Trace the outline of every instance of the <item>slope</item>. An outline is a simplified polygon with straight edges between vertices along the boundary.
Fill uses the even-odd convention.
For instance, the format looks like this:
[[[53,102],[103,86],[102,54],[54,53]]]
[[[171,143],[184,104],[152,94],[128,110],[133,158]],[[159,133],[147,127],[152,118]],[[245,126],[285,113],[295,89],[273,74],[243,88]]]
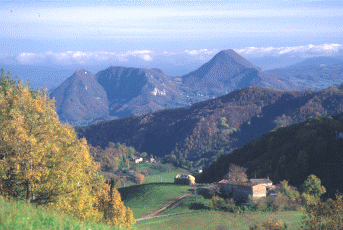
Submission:
[[[274,69],[266,71],[266,72],[285,79],[288,79],[294,82],[298,85],[298,89],[302,90],[307,89],[320,90],[330,86],[337,86],[342,83],[343,69],[343,60],[334,58],[326,57],[319,57],[315,58],[309,58],[302,62],[283,68]]]
[[[295,86],[291,82],[287,82],[264,72],[258,67],[257,67],[239,55],[235,51],[228,49],[230,50],[224,50],[215,55],[210,61],[206,63],[196,70],[188,74],[183,76],[183,84],[191,88],[200,90],[209,94],[217,96],[241,88],[254,85],[258,85],[283,90],[290,89]]]
[[[85,121],[92,120],[97,117],[100,117],[108,114],[108,102],[106,93],[102,86],[96,81],[94,76],[87,70],[82,69],[77,71],[57,88],[51,92],[50,97],[55,99],[56,110],[60,117],[60,120],[74,124],[77,123],[81,123]]]
[[[299,187],[310,174],[314,174],[321,179],[322,183],[327,190],[327,196],[334,197],[336,190],[343,191],[343,178],[340,176],[343,172],[343,158],[341,152],[343,145],[343,138],[337,138],[339,132],[343,132],[343,114],[339,114],[331,117],[321,117],[311,118],[299,123],[278,129],[274,132],[270,132],[246,144],[229,155],[223,155],[206,169],[197,180],[203,182],[211,182],[221,180],[228,171],[229,164],[232,163],[249,168],[247,173],[250,178],[254,176],[255,172],[257,177],[264,177],[268,176],[275,183],[285,179],[291,184]]]
[[[336,87],[331,87],[320,92],[312,91],[282,91],[265,88],[258,86],[252,86],[234,91],[224,96],[194,104],[189,108],[183,108],[163,110],[142,115],[119,119],[81,127],[76,127],[79,137],[85,137],[90,145],[105,147],[110,142],[115,142],[125,143],[140,152],[146,152],[155,156],[163,157],[169,154],[176,156],[180,165],[183,159],[192,160],[195,167],[203,165],[222,154],[226,154],[237,148],[241,147],[250,141],[278,127],[288,125],[321,115],[325,116],[334,115],[343,111],[343,85]]]

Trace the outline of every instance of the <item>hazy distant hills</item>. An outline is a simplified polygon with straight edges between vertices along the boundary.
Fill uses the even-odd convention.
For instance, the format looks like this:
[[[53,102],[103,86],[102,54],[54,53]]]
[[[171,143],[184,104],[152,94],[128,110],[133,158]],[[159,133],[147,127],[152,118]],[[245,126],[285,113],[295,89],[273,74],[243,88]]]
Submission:
[[[303,121],[311,117],[333,115],[343,112],[343,85],[336,87],[331,87],[318,92],[309,90],[303,91],[283,91],[254,86],[236,90],[226,95],[213,99],[193,104],[190,108],[183,108],[163,110],[142,115],[101,122],[97,124],[75,128],[80,137],[85,137],[92,146],[106,147],[109,142],[115,142],[125,143],[129,146],[133,146],[138,151],[163,157],[167,154],[171,154],[191,160],[195,163],[200,160],[209,160],[222,154],[230,153],[233,149],[238,148],[266,133],[280,126],[284,126]]]
[[[92,123],[98,120],[102,120],[125,117],[135,113],[140,114],[165,108],[165,107],[174,108],[187,105],[181,103],[179,98],[182,93],[179,83],[172,78],[165,75],[161,70],[155,69],[146,69],[119,67],[111,67],[100,72],[94,76],[88,71],[83,69],[77,71],[57,88],[52,91],[50,96],[56,100],[56,107],[61,121],[68,122],[72,124],[79,124]]]
[[[203,65],[198,69],[188,74],[181,77],[172,77],[167,75],[158,69],[151,69],[120,67],[113,66],[96,74],[89,83],[100,89],[99,93],[102,95],[104,91],[106,96],[98,96],[90,92],[86,93],[85,86],[90,87],[88,84],[76,84],[75,81],[79,81],[78,73],[73,75],[63,83],[63,87],[59,87],[52,91],[51,97],[55,97],[57,110],[62,122],[67,121],[74,125],[88,124],[97,120],[101,120],[125,117],[134,114],[142,114],[166,108],[175,108],[187,106],[197,102],[220,96],[237,89],[255,85],[284,90],[297,89],[297,86],[289,80],[276,77],[264,72],[259,68],[255,66],[232,50],[224,50],[215,55],[211,60]],[[87,95],[87,99],[83,99],[84,95]],[[67,88],[69,93],[64,93]],[[74,104],[71,110],[71,104]]]
[[[110,103],[110,115],[117,117],[125,117],[135,113],[136,114],[142,114],[165,108],[174,108],[184,106],[186,106],[185,101],[181,99],[182,94],[181,85],[176,79],[168,76],[158,69],[145,69],[137,68],[115,67],[111,67],[96,74],[96,80],[105,90]]]
[[[266,71],[266,72],[292,81],[297,84],[297,88],[303,90],[307,89],[320,90],[327,87],[332,86],[337,86],[343,82],[343,59],[334,58],[330,57],[314,57],[293,65],[284,68],[280,68]]]

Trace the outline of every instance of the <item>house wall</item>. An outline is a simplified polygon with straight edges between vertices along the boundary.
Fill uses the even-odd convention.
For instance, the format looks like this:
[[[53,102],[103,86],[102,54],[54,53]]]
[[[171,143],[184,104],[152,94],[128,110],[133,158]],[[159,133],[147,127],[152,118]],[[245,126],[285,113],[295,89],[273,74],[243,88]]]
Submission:
[[[243,198],[246,200],[248,200],[249,195],[252,196],[253,196],[253,191],[251,190],[246,189],[242,188],[237,188],[233,190],[233,197],[236,198],[242,197]]]
[[[253,197],[259,198],[260,197],[265,197],[266,195],[266,187],[260,184],[253,186],[239,185],[235,185],[229,184],[223,183],[225,184],[220,184],[222,190],[226,195],[231,196],[231,195],[235,198],[239,197],[239,196],[244,198],[244,199],[248,200],[249,195]]]

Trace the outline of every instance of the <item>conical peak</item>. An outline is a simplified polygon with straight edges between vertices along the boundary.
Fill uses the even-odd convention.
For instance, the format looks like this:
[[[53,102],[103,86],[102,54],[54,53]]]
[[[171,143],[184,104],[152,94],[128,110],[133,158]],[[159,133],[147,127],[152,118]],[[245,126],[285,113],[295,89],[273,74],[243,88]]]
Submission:
[[[232,49],[227,49],[229,50],[223,50],[218,53],[213,57],[211,61],[218,62],[218,61],[223,62],[240,64],[241,65],[245,67],[243,68],[254,68],[258,70],[262,70],[260,68],[254,65],[247,60]]]
[[[88,70],[82,69],[78,69],[80,70],[75,71],[74,75],[84,75],[87,74],[85,75],[91,74],[92,75]]]

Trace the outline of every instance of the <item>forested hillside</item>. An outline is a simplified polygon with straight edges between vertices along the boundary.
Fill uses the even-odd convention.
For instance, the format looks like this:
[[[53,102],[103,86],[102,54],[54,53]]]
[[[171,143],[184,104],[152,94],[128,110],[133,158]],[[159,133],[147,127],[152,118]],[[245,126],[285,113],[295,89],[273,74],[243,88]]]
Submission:
[[[118,143],[125,143],[140,152],[146,152],[155,156],[163,157],[168,154],[174,159],[180,160],[187,159],[193,161],[193,166],[200,166],[222,154],[230,153],[233,149],[241,147],[250,141],[280,126],[284,126],[303,121],[311,117],[335,115],[343,111],[343,98],[342,85],[335,87],[331,87],[318,92],[314,91],[282,91],[256,86],[240,89],[218,98],[194,104],[190,108],[168,109],[142,115],[138,115],[116,120],[102,122],[88,126],[76,127],[79,137],[85,137],[92,146],[106,147],[109,142]]]
[[[343,178],[339,175],[343,175],[343,158],[342,154],[343,142],[343,138],[338,138],[339,132],[343,132],[343,114],[330,117],[322,117],[310,118],[305,121],[285,127],[281,127],[276,130],[268,133],[252,141],[228,155],[222,155],[205,170],[198,179],[198,182],[213,182],[221,180],[228,171],[230,162],[248,168],[247,174],[250,178],[254,178],[255,172],[257,178],[268,176],[275,184],[285,179],[292,185],[299,186],[305,180],[308,175],[313,174],[317,176],[321,179],[322,183],[327,190],[327,195],[333,197],[337,189],[342,192],[343,190]]]

